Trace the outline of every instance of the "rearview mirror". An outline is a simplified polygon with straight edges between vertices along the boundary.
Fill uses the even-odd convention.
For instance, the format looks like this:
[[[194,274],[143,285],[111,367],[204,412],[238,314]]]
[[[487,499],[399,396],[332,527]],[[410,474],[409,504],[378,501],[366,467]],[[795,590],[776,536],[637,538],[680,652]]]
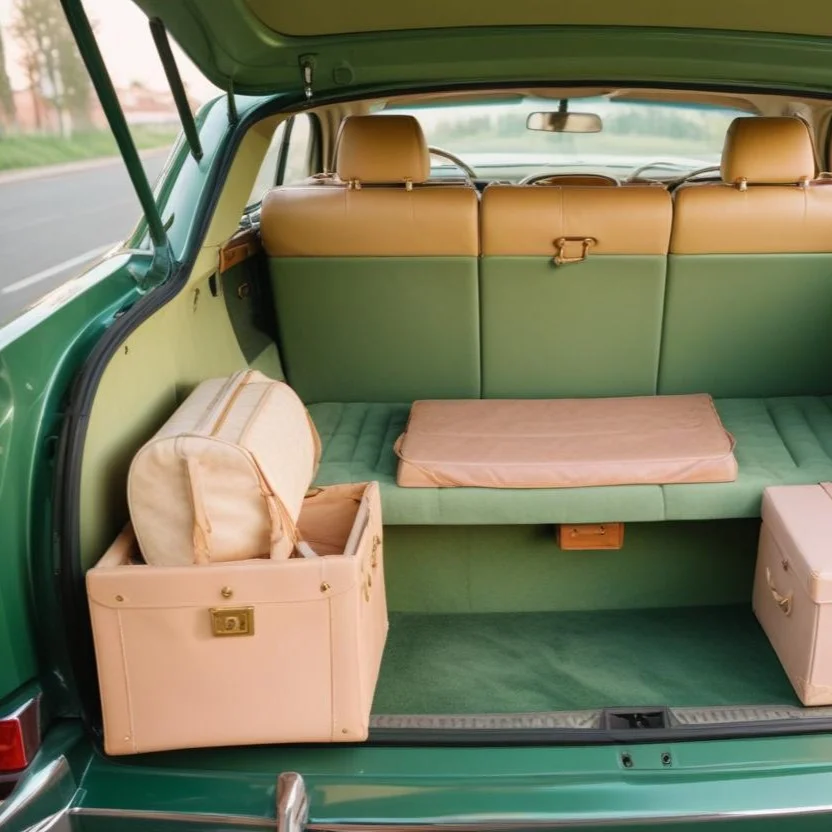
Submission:
[[[602,131],[602,121],[599,115],[591,113],[566,112],[562,111],[534,112],[528,116],[526,124],[527,129],[541,131],[560,133],[596,133]]]

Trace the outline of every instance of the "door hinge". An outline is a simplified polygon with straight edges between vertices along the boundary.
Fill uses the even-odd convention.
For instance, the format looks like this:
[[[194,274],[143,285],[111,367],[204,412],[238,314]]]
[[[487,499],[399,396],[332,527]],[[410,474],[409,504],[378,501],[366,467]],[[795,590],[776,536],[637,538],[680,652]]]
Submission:
[[[315,63],[315,55],[307,54],[299,57],[299,62],[301,70],[304,93],[307,100],[311,100],[313,96],[313,86]]]

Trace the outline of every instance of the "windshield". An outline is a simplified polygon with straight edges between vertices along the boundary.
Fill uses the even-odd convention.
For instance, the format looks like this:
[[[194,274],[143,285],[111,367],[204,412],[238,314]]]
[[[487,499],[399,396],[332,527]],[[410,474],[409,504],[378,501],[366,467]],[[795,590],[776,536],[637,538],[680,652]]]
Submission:
[[[549,99],[526,98],[517,101],[476,104],[386,108],[385,113],[410,113],[420,121],[429,145],[452,152],[483,178],[504,178],[516,181],[529,175],[569,172],[594,173],[625,177],[643,168],[643,176],[660,179],[674,178],[705,167],[719,164],[725,134],[730,123],[735,117],[749,114],[732,109],[690,104],[638,102],[600,98],[570,99],[568,111],[595,113],[602,119],[602,130],[596,133],[558,133],[529,130],[525,121],[531,112],[557,110],[559,102]],[[432,176],[459,175],[459,169],[446,159],[432,155]]]

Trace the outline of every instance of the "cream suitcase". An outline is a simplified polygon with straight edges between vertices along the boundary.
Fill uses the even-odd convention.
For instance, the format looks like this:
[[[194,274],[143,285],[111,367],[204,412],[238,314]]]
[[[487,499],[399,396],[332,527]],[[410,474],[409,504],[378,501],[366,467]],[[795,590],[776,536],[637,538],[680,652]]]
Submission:
[[[274,560],[266,558],[195,566],[153,566],[142,563],[131,528],[126,529],[86,577],[99,677],[106,751],[115,755],[170,749],[267,743],[361,741],[367,738],[370,711],[388,626],[384,585],[379,487],[374,483],[333,486],[317,490],[303,501],[298,530],[320,557]]]
[[[301,400],[290,387],[249,369],[226,379],[211,379],[200,384],[153,438],[140,449],[132,461],[128,476],[128,502],[131,520],[144,560],[153,565],[181,565],[245,559],[268,554],[275,558],[288,558],[296,546],[286,533],[297,520],[306,491],[314,477],[321,450],[317,433]]]
[[[803,705],[832,705],[832,485],[823,483],[818,485],[772,487],[765,490],[762,505],[762,524],[753,595],[754,610]]]

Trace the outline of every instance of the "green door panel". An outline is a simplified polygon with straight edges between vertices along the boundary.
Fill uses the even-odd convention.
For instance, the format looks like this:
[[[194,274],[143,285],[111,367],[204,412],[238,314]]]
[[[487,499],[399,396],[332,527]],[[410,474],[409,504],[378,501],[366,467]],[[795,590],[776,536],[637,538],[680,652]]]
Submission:
[[[2,526],[0,561],[0,699],[28,681],[41,669],[47,690],[75,705],[73,695],[65,688],[70,677],[65,668],[50,674],[49,662],[64,662],[60,611],[55,599],[56,583],[54,560],[55,533],[51,526],[55,452],[67,388],[85,356],[116,313],[138,297],[135,277],[127,268],[128,261],[138,275],[147,264],[143,257],[115,256],[58,290],[63,298],[63,304],[50,304],[48,298],[0,331],[0,522]],[[43,663],[39,669],[35,648],[36,629],[42,629],[38,659]],[[52,701],[52,710],[59,711],[62,704]]]
[[[315,258],[283,258],[269,258],[283,357],[288,380],[305,402],[391,402],[430,398],[477,398],[480,394],[479,317],[477,259],[461,257]]]
[[[743,397],[817,395],[832,391],[832,254],[738,255],[673,255],[669,256],[667,296],[658,391],[663,394],[707,392],[716,397]]]
[[[233,330],[248,365],[275,379],[284,379],[284,374],[275,338],[276,326],[274,310],[268,277],[262,256],[255,255],[234,266],[221,275],[222,292]]]
[[[483,396],[487,398],[525,398],[648,395],[656,393],[666,259],[650,255],[594,256],[581,263],[558,267],[548,258],[522,256],[481,258]]]
[[[21,620],[25,618],[24,600],[26,595],[25,574],[22,570],[23,565],[8,552],[4,543],[2,557],[0,561],[0,700],[34,673],[34,666],[30,634],[27,628],[21,629]],[[13,390],[8,367],[0,353],[0,497],[4,494],[5,475],[9,469],[9,459],[12,454],[12,441],[15,411]],[[15,477],[12,469],[10,476]]]

